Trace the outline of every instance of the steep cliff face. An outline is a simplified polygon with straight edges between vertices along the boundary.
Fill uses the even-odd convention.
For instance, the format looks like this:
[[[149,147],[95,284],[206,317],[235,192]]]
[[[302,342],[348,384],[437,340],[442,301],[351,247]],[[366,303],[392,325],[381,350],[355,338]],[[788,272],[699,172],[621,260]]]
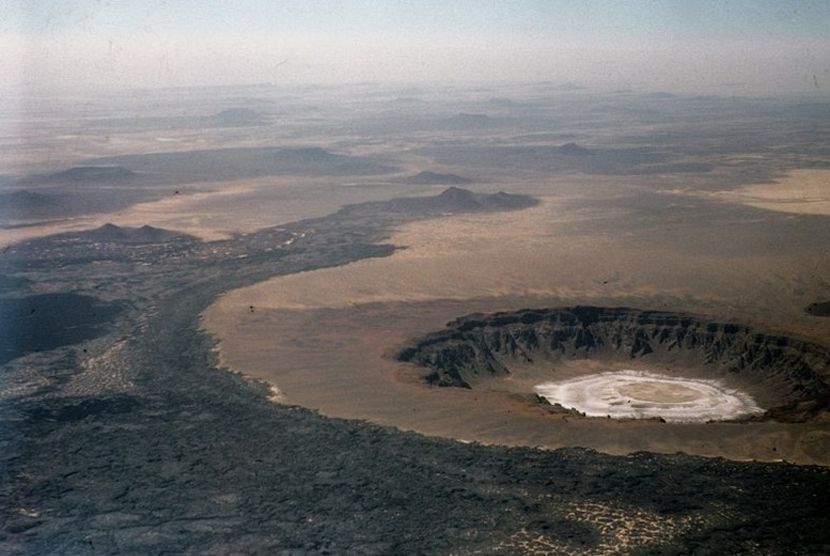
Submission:
[[[723,378],[742,386],[766,399],[769,417],[785,420],[809,420],[825,414],[830,404],[830,349],[789,337],[762,332],[740,324],[712,322],[690,315],[631,309],[579,306],[570,308],[540,309],[463,317],[449,324],[446,329],[429,335],[410,348],[401,351],[397,358],[430,369],[424,380],[434,385],[473,388],[491,379],[509,376],[518,368],[532,364],[550,364],[551,379],[556,379],[556,362],[590,359],[665,369],[675,368],[680,373],[692,373],[698,378]]]

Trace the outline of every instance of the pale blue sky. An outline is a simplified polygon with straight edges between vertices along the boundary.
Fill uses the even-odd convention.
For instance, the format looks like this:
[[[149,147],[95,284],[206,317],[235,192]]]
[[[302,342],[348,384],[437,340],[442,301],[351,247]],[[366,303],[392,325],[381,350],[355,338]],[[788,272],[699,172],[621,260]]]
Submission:
[[[744,37],[769,36],[827,36],[830,19],[830,3],[823,0],[764,1],[760,0],[500,0],[339,0],[227,0],[23,0],[18,0],[19,18],[13,27],[28,34],[123,33],[150,26],[159,32],[214,33],[220,32],[263,33],[286,31],[349,33],[401,32],[423,34],[453,32],[480,34],[521,34],[577,36],[586,33],[641,37],[671,36]]]
[[[622,81],[650,83],[659,88],[713,87],[717,82],[755,81],[794,90],[830,84],[830,2],[822,0],[765,1],[729,0],[421,0],[301,0],[12,0],[11,7],[0,8],[0,68],[19,80],[63,86],[86,84],[109,87],[236,83],[270,81],[292,83],[358,81],[505,81],[514,80]]]

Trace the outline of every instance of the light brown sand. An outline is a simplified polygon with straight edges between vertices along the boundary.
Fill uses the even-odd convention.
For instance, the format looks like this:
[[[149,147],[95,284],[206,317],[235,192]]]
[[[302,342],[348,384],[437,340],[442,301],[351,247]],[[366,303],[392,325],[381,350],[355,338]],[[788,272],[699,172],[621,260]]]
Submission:
[[[757,184],[731,191],[718,192],[713,195],[721,200],[769,210],[800,214],[830,215],[830,170],[816,169],[803,169],[791,172],[788,176],[773,183]]]
[[[407,247],[388,258],[363,260],[346,266],[281,277],[226,294],[221,303],[248,307],[294,309],[340,308],[370,303],[428,301],[438,299],[462,299],[509,296],[578,298],[583,302],[612,296],[645,297],[655,293],[655,286],[660,286],[660,291],[681,297],[706,285],[706,289],[720,295],[724,304],[729,299],[747,297],[746,268],[773,270],[766,260],[749,257],[727,261],[718,256],[690,258],[672,247],[641,249],[636,245],[627,246],[615,236],[568,237],[558,233],[569,225],[569,218],[558,201],[545,199],[542,206],[527,210],[493,215],[462,215],[406,225],[393,236],[391,243]]]
[[[93,229],[108,223],[126,227],[140,227],[146,225],[187,233],[207,241],[226,239],[233,234],[251,232],[264,228],[331,214],[345,204],[390,198],[396,192],[394,186],[354,187],[332,185],[332,180],[324,178],[299,178],[291,176],[272,176],[263,178],[181,185],[155,186],[165,196],[161,199],[137,204],[125,209],[47,222],[19,222],[33,225],[10,229],[0,230],[0,247],[25,240],[60,233]]]
[[[93,229],[109,223],[125,227],[140,227],[146,225],[174,230],[193,235],[207,241],[225,239],[235,230],[219,228],[210,211],[198,210],[199,206],[215,202],[217,206],[223,203],[232,204],[234,196],[250,191],[250,187],[242,185],[218,191],[202,192],[183,195],[176,195],[171,192],[169,196],[157,201],[141,203],[124,210],[77,217],[59,221],[0,231],[0,247],[22,241],[54,234]]]

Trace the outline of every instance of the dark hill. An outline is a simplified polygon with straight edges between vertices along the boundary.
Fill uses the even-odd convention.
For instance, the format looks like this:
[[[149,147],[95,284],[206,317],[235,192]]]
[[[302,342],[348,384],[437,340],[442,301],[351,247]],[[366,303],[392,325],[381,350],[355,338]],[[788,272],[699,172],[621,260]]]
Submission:
[[[474,128],[491,127],[498,122],[485,114],[475,113],[460,113],[445,120],[449,126],[457,128]]]
[[[231,108],[222,111],[208,118],[214,125],[222,127],[248,126],[261,125],[265,123],[265,120],[261,114],[253,110],[245,108]]]
[[[440,194],[430,197],[406,197],[380,203],[366,203],[377,208],[388,211],[405,213],[411,216],[425,216],[464,212],[495,212],[505,210],[515,210],[535,206],[540,203],[535,198],[522,195],[501,192],[495,193],[477,193],[458,187],[451,187]]]
[[[454,213],[484,212],[514,210],[535,206],[539,203],[537,199],[528,196],[501,192],[493,194],[474,193],[468,190],[456,187],[450,187],[439,195],[424,197],[405,197],[382,202],[372,202],[346,206],[338,213],[349,217],[364,216],[382,213],[398,213],[411,217],[426,217]]]
[[[63,171],[32,179],[41,183],[122,183],[131,181],[137,177],[135,173],[122,166],[78,166]]]
[[[108,223],[99,228],[89,231],[79,233],[87,239],[93,241],[115,243],[147,244],[152,243],[159,243],[182,237],[182,233],[157,228],[147,225],[138,228],[122,227]]]
[[[580,146],[575,143],[571,142],[560,146],[556,148],[557,153],[562,155],[573,156],[584,156],[594,154],[590,150]]]
[[[395,209],[432,214],[512,210],[534,206],[539,202],[528,196],[499,192],[495,194],[482,194],[456,187],[451,187],[437,196],[398,199],[389,202]]]
[[[429,171],[423,171],[417,174],[400,179],[398,183],[409,185],[462,185],[471,183],[474,181],[451,173],[437,173]]]
[[[273,175],[300,174],[308,176],[321,175],[374,175],[394,172],[398,169],[373,159],[333,153],[318,147],[281,148],[265,147],[246,148],[242,147],[205,150],[152,153],[111,157],[97,159],[100,163],[124,165],[139,171],[163,174],[169,183],[182,183],[192,181],[215,181],[229,179],[240,179]]]
[[[436,197],[430,200],[430,205],[440,206],[445,209],[449,210],[462,212],[479,210],[483,206],[483,202],[486,197],[458,187],[450,187]]]

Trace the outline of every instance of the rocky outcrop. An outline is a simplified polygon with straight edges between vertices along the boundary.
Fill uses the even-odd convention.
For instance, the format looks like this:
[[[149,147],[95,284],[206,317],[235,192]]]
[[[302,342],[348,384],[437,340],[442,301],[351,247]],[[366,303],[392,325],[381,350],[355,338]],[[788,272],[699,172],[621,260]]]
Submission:
[[[830,406],[830,348],[785,336],[763,332],[742,324],[713,322],[691,315],[622,308],[578,306],[570,308],[522,310],[517,312],[467,316],[450,323],[446,329],[432,334],[398,354],[398,359],[427,368],[426,381],[434,385],[473,388],[490,379],[511,375],[512,369],[522,365],[584,359],[624,362],[638,360],[641,366],[690,370],[699,378],[726,378],[746,386],[766,399],[770,417],[788,421],[796,410],[800,416],[795,420],[810,420],[827,411]]]

